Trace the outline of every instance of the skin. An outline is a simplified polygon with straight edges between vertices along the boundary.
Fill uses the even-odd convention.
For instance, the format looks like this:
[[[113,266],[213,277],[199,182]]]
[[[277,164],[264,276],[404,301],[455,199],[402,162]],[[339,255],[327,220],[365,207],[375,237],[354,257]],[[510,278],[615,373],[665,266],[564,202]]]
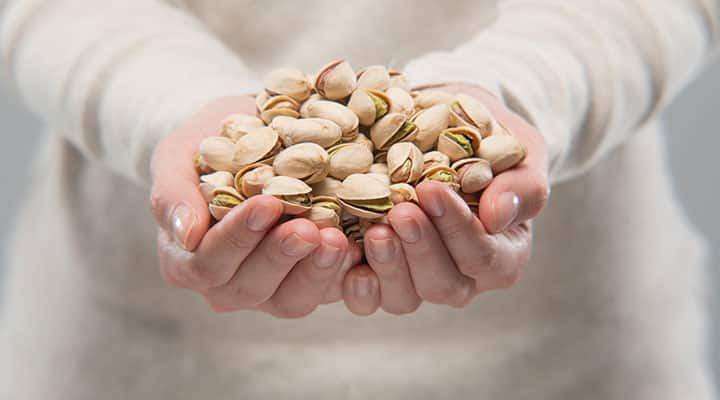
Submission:
[[[480,293],[488,290],[512,287],[529,258],[532,238],[530,221],[541,211],[549,195],[546,152],[542,138],[536,130],[480,88],[463,84],[442,86],[450,92],[470,94],[481,100],[490,110],[528,149],[529,156],[521,165],[496,177],[480,198],[478,215],[473,215],[465,203],[444,185],[433,182],[422,183],[417,189],[420,206],[407,202],[394,207],[388,217],[390,225],[375,225],[366,232],[363,250],[351,243],[336,229],[319,230],[307,220],[297,219],[278,225],[283,207],[276,198],[265,196],[253,197],[232,210],[221,222],[211,226],[211,217],[198,187],[199,182],[192,160],[201,140],[220,131],[220,122],[226,115],[243,112],[253,115],[255,111],[254,99],[246,96],[219,99],[201,110],[156,147],[152,163],[153,181],[151,207],[159,228],[158,252],[163,276],[171,285],[192,290],[203,296],[213,311],[257,310],[282,318],[298,318],[308,315],[320,305],[343,300],[350,311],[358,315],[370,315],[380,309],[392,314],[406,314],[417,310],[423,301],[455,307],[465,307]],[[366,263],[360,263],[364,252]]]

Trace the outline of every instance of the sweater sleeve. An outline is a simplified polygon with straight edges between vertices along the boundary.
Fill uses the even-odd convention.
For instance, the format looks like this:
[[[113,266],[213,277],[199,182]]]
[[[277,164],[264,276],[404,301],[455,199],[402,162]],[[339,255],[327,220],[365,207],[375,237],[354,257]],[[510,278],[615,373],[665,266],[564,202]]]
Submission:
[[[17,90],[31,109],[90,158],[97,160],[117,172],[141,184],[149,185],[149,163],[154,145],[186,118],[213,99],[257,91],[257,82],[242,61],[190,15],[160,0],[99,1],[95,0],[10,0],[3,6],[0,24],[0,41],[5,72],[16,84]]]
[[[545,137],[549,152],[551,182],[560,182],[582,173],[652,118],[707,61],[718,40],[720,24],[720,0],[501,0],[495,23],[455,49],[447,51],[439,50],[410,61],[405,71],[414,82],[425,84],[449,81],[467,81],[481,84],[497,95],[512,109],[538,128]]]

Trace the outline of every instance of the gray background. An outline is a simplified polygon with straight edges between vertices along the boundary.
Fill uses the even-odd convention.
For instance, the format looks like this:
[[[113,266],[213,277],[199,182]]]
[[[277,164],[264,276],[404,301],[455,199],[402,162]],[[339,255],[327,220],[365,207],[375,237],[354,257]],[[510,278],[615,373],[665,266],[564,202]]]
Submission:
[[[713,275],[713,289],[720,287],[719,275],[716,267],[720,258],[720,230],[716,228],[720,223],[720,169],[717,161],[720,144],[720,131],[714,118],[720,110],[720,64],[709,70],[675,101],[666,114],[669,130],[669,142],[670,156],[678,194],[684,203],[688,214],[700,230],[710,238],[714,253],[709,267]],[[24,168],[39,138],[40,123],[28,114],[8,89],[6,81],[0,84],[0,127],[5,142],[0,147],[0,196],[4,205],[0,209],[0,259],[1,261],[8,232],[19,198]],[[713,337],[717,337],[720,330],[720,296],[713,296],[712,300],[716,315]],[[716,341],[712,359],[720,367],[720,341]]]

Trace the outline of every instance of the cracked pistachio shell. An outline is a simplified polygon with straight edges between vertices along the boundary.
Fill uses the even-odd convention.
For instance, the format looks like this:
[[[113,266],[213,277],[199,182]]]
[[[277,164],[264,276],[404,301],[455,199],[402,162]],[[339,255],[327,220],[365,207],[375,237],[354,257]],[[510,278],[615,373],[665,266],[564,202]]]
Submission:
[[[312,195],[316,197],[336,197],[336,193],[341,184],[341,181],[332,177],[328,177],[323,180],[319,182],[312,185]]]
[[[335,102],[324,100],[318,100],[308,106],[308,117],[313,118],[320,118],[329,120],[335,122],[341,129],[343,137],[350,135],[356,136],[359,125],[359,120],[356,114],[344,105]]]
[[[388,71],[383,65],[372,65],[358,72],[357,77],[357,88],[368,89],[383,91],[387,90],[390,85],[390,76]]]
[[[409,142],[401,142],[393,145],[388,151],[387,158],[388,175],[393,183],[412,183],[418,180],[422,174],[424,165],[423,154],[415,145]]]
[[[458,94],[455,101],[451,104],[450,123],[454,126],[468,126],[477,128],[483,138],[489,136],[492,132],[494,118],[490,112],[484,104],[475,98],[466,94]]]
[[[411,92],[411,84],[409,79],[403,74],[399,71],[393,70],[389,71],[390,81],[389,83],[391,88],[394,87],[399,88],[407,92]]]
[[[424,166],[424,170],[437,166],[441,166],[450,167],[450,160],[448,156],[441,152],[437,151],[431,151],[423,154]]]
[[[419,201],[416,192],[415,188],[411,185],[406,183],[398,183],[390,186],[391,194],[390,199],[394,204],[398,204],[404,202],[412,202],[417,204]]]
[[[398,142],[405,141],[413,141],[417,133],[417,129],[412,123],[408,121],[408,117],[404,114],[400,113],[389,113],[376,122],[370,129],[370,137],[377,151],[387,151],[389,147]]]
[[[451,167],[456,170],[459,176],[461,189],[463,193],[475,193],[484,189],[489,185],[493,178],[493,173],[489,162],[480,158],[469,158],[455,162]]]
[[[276,131],[269,127],[255,128],[251,130],[244,136],[239,139],[236,143],[235,162],[241,166],[233,172],[237,172],[242,167],[259,162],[265,161],[271,158],[281,149],[282,145],[278,135]]]
[[[477,153],[482,141],[480,134],[475,128],[465,126],[461,127],[448,128],[441,133],[438,139],[437,149],[449,157],[450,161],[454,161],[465,158],[472,157]],[[464,146],[456,140],[459,137],[467,144]]]
[[[450,186],[453,190],[458,191],[460,187],[459,182],[459,178],[456,171],[449,167],[439,165],[427,169],[424,171],[422,176],[421,181],[428,180],[444,183]]]
[[[345,229],[345,233],[349,240],[351,240],[358,243],[363,241],[364,239],[364,235],[362,231],[362,229],[359,224],[354,224]]]
[[[245,167],[239,171],[234,178],[234,185],[237,190],[246,197],[250,197],[256,195],[261,194],[264,186],[275,174],[273,168],[267,164],[257,163]]]
[[[387,163],[387,151],[379,151],[375,153],[374,154],[374,163]]]
[[[347,107],[357,115],[361,125],[366,126],[371,126],[375,121],[388,113],[392,106],[390,98],[383,92],[375,90],[358,89],[353,92],[350,98]]]
[[[416,108],[421,109],[425,109],[442,104],[449,106],[456,100],[456,96],[446,91],[429,89],[412,93]]]
[[[342,208],[335,197],[323,196],[316,197],[313,197],[311,209],[301,216],[305,217],[317,225],[318,229],[329,228],[340,228]]]
[[[301,143],[314,143],[326,148],[331,146],[337,143],[341,140],[342,134],[340,127],[332,121],[326,119],[318,118],[296,119],[291,117],[279,116],[274,119],[270,125],[279,135],[283,143],[286,147]]]
[[[395,87],[391,87],[385,92],[386,96],[390,99],[390,112],[397,112],[402,113],[408,116],[412,115],[414,113],[415,109],[414,101],[412,97],[408,92],[403,89]]]
[[[353,225],[358,224],[359,220],[359,217],[355,215],[345,212],[343,212],[341,216],[341,226],[344,230],[349,227]]]
[[[323,100],[322,96],[320,96],[320,95],[316,93],[311,95],[308,99],[303,102],[299,110],[302,119],[303,118],[311,118],[308,109],[310,105],[319,100]]]
[[[485,139],[478,153],[479,157],[488,161],[492,168],[493,173],[496,175],[506,170],[514,167],[525,159],[527,152],[526,147],[514,137],[509,134],[493,134]]]
[[[234,158],[238,147],[231,139],[220,136],[214,136],[203,139],[199,146],[199,155],[204,163],[213,170],[219,171],[223,170],[227,171],[234,172],[241,167]]]
[[[221,135],[235,141],[246,134],[251,128],[259,128],[265,126],[262,120],[254,116],[245,114],[231,114],[222,121],[222,128]]]
[[[336,60],[323,67],[318,73],[315,79],[314,84],[315,90],[324,97],[331,100],[338,100],[343,99],[350,95],[356,88],[356,76],[352,68],[348,62],[343,60]]]
[[[368,172],[371,173],[375,173],[388,175],[388,165],[385,163],[376,163],[372,164]]]
[[[299,179],[309,184],[320,182],[327,177],[329,166],[329,157],[324,148],[314,143],[300,143],[286,148],[276,155],[273,162],[273,168],[276,174]]]
[[[306,100],[310,96],[312,89],[312,83],[307,79],[307,75],[298,69],[290,68],[279,68],[271,71],[264,78],[263,83],[266,91],[272,94],[280,94],[289,96],[299,102]]]
[[[195,156],[193,160],[194,169],[198,175],[213,173],[213,169],[208,165],[200,153],[199,151]]]
[[[440,133],[444,130],[448,128],[450,112],[449,106],[443,104],[438,104],[429,108],[421,110],[414,114],[410,119],[416,126],[418,130],[414,142],[422,152],[428,151],[436,146]]]
[[[298,112],[300,105],[297,101],[290,97],[285,95],[278,95],[270,98],[264,103],[260,109],[260,117],[264,123],[269,124],[273,121],[273,119],[279,116],[285,116],[295,118],[300,118],[300,113]]]
[[[388,185],[376,178],[367,174],[354,174],[347,177],[343,182],[337,192],[339,202],[348,213],[355,215],[361,218],[375,219],[380,218],[386,214],[392,206],[389,198],[391,193]]]
[[[218,171],[213,173],[204,175],[200,177],[201,183],[199,184],[199,188],[206,202],[211,202],[213,197],[212,194],[215,189],[220,187],[229,186],[233,185],[233,177],[231,173],[226,171]]]
[[[329,175],[340,180],[344,179],[350,175],[364,173],[368,171],[373,162],[373,154],[365,145],[352,143],[346,143],[334,146],[328,150],[329,158]]]
[[[353,140],[346,142],[349,143],[361,144],[365,146],[372,152],[374,151],[374,145],[372,142],[366,135],[362,134],[358,134]]]
[[[244,199],[242,195],[236,191],[234,187],[228,186],[215,188],[212,193],[213,198],[208,207],[209,211],[214,218],[219,221],[229,213],[231,209],[240,204]]]
[[[284,213],[290,215],[299,215],[309,210],[311,206],[310,192],[312,191],[311,187],[301,180],[285,176],[276,176],[267,181],[263,189],[262,193],[274,196],[280,200],[284,206]]]
[[[378,180],[384,184],[389,186],[392,183],[389,176],[387,174],[381,173],[377,173],[369,172],[365,175],[367,175],[374,178]]]

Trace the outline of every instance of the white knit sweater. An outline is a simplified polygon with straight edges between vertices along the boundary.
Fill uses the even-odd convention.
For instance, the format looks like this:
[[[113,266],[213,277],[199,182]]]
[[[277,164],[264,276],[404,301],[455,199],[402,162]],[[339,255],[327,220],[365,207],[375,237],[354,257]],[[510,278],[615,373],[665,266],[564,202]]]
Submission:
[[[720,35],[720,6],[716,0],[670,0],[340,1],[327,0],[258,2],[237,0],[10,0],[5,2],[0,26],[3,66],[20,94],[54,134],[39,157],[34,183],[14,241],[0,349],[0,399],[239,398],[331,398],[646,399],[710,399],[712,392],[703,354],[704,312],[701,294],[703,245],[680,212],[668,182],[657,115],[670,98],[705,64]],[[338,305],[325,307],[306,320],[287,322],[248,312],[216,318],[192,294],[167,288],[158,275],[154,252],[154,227],[147,211],[148,163],[155,143],[196,110],[214,98],[258,90],[257,76],[278,65],[293,65],[312,72],[330,59],[343,57],[356,66],[381,63],[403,68],[414,82],[467,81],[483,84],[540,129],[548,144],[554,185],[551,203],[536,225],[536,252],[525,277],[515,289],[484,295],[465,311],[426,306],[410,317],[353,318]]]

